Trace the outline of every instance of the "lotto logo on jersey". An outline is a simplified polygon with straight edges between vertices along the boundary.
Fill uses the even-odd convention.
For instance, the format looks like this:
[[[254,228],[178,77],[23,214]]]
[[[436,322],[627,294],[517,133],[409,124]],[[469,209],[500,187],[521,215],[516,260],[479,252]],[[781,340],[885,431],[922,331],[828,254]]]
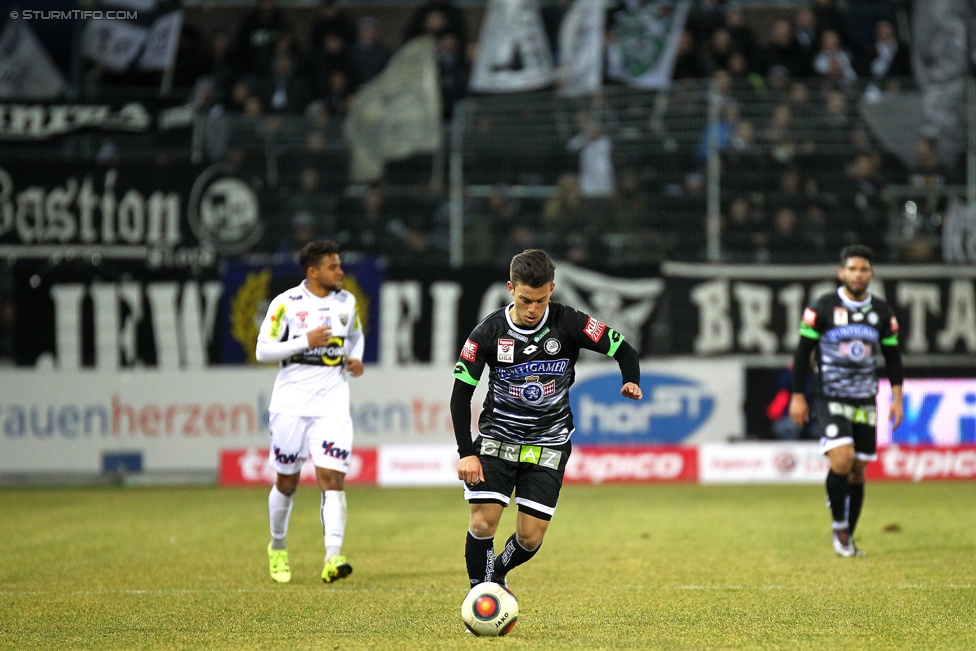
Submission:
[[[592,317],[588,317],[587,323],[583,330],[583,331],[593,342],[598,342],[606,329],[607,326],[603,323],[597,320]]]
[[[461,351],[461,357],[466,360],[471,362],[475,362],[477,356],[478,344],[468,339],[467,339]]]
[[[808,307],[806,307],[803,313],[802,319],[803,323],[811,327],[815,327],[817,318],[817,314],[816,311]]]
[[[514,363],[514,339],[498,339],[497,344],[497,361],[505,363]]]

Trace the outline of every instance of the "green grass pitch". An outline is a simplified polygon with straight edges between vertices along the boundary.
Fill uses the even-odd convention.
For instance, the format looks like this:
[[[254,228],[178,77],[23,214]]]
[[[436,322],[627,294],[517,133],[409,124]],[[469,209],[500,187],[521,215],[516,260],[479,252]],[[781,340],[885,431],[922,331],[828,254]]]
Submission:
[[[344,549],[355,570],[351,578],[329,586],[320,582],[323,554],[316,488],[301,486],[293,512],[289,540],[294,578],[290,585],[274,585],[267,574],[267,489],[212,488],[0,489],[4,556],[0,571],[0,649],[956,649],[976,649],[976,482],[972,483],[869,484],[858,541],[869,555],[858,559],[837,558],[830,547],[828,514],[820,486],[757,486],[631,485],[566,487],[543,548],[533,561],[513,572],[509,580],[522,608],[517,626],[507,639],[465,636],[457,609],[466,591],[463,552],[467,508],[458,489],[348,489],[349,518]],[[495,546],[499,549],[514,527],[512,508],[506,510]]]

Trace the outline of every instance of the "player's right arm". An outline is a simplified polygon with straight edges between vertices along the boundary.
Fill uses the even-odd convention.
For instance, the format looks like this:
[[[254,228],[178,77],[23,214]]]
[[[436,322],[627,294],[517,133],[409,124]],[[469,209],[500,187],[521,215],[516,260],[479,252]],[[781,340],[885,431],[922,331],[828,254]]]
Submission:
[[[259,331],[255,352],[257,361],[262,362],[276,362],[284,360],[311,347],[323,346],[327,343],[330,332],[327,328],[321,327],[311,330],[299,336],[289,339],[288,334],[287,311],[283,296],[278,296],[271,304]]]
[[[471,400],[486,363],[485,348],[476,329],[466,341],[454,369],[455,381],[450,404],[453,425],[460,459],[458,469],[458,478],[468,484],[477,483],[484,480],[483,470],[471,437]]]
[[[792,384],[793,388],[789,409],[789,414],[792,421],[802,428],[809,421],[809,408],[805,394],[805,385],[810,366],[811,354],[816,347],[820,337],[820,328],[824,318],[818,313],[816,304],[804,309],[800,330],[799,342],[794,355]]]

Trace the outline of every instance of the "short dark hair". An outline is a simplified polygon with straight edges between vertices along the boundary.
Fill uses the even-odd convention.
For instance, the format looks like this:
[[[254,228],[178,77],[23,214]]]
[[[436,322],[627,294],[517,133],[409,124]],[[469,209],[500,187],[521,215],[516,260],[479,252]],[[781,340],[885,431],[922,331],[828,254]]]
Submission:
[[[860,257],[866,259],[873,267],[874,254],[873,250],[868,246],[859,244],[845,246],[841,251],[840,256],[840,264],[843,268],[851,257]]]
[[[317,240],[307,243],[300,251],[298,257],[299,264],[303,271],[307,270],[310,267],[316,267],[320,264],[323,257],[338,254],[338,245],[332,240]]]
[[[554,281],[555,269],[554,262],[546,252],[540,249],[528,249],[514,256],[510,264],[510,281],[513,286],[522,285],[532,288],[538,288]]]

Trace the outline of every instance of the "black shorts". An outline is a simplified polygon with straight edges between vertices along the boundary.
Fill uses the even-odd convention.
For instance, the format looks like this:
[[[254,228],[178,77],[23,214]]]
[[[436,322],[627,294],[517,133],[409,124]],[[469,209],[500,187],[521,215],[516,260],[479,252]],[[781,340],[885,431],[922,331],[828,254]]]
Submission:
[[[820,452],[825,453],[831,449],[845,445],[853,444],[856,459],[871,461],[877,459],[877,442],[876,425],[877,419],[876,404],[873,399],[861,400],[844,400],[820,396],[815,399],[815,410],[818,429],[820,433]]]
[[[477,484],[465,484],[465,499],[470,503],[495,503],[507,506],[514,489],[518,510],[543,520],[550,520],[556,507],[566,465],[571,452],[570,441],[555,447],[512,444],[480,436],[475,441],[485,480]]]

